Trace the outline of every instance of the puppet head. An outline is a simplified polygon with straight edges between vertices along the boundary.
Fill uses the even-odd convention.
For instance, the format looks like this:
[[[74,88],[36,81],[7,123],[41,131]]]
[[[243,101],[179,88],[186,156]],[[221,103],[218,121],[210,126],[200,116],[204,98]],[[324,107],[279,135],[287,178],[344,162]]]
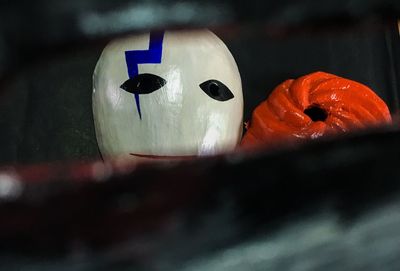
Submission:
[[[120,155],[128,155],[134,157],[167,157],[209,155],[229,151],[235,148],[240,140],[242,133],[243,100],[240,75],[234,59],[224,43],[214,34],[206,29],[187,32],[160,32],[133,36],[113,41],[105,48],[96,66],[93,77],[93,109],[96,134],[100,150],[104,157]]]

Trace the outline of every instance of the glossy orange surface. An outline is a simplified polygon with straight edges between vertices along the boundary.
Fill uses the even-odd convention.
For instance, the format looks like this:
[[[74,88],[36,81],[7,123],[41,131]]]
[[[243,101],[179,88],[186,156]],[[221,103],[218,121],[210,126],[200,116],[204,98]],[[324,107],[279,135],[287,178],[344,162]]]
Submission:
[[[241,143],[242,146],[250,146],[260,144],[268,144],[283,140],[297,140],[317,138],[325,134],[342,133],[354,129],[391,123],[391,116],[389,110],[384,101],[380,98],[368,87],[360,83],[323,72],[316,72],[294,80],[290,79],[277,86],[267,99],[260,104],[253,112],[251,120],[247,125],[247,131]]]

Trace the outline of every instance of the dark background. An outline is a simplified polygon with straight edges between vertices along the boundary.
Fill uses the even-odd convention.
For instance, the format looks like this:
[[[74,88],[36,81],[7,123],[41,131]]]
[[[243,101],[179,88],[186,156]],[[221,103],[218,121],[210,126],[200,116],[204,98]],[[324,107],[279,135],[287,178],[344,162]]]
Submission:
[[[242,78],[245,103],[245,121],[249,118],[254,107],[265,98],[276,85],[289,78],[295,78],[318,70],[332,73],[364,83],[376,91],[388,104],[393,114],[398,112],[398,70],[400,42],[395,22],[386,22],[377,18],[369,18],[355,24],[343,24],[339,21],[329,27],[285,30],[248,24],[237,27],[227,27],[213,29],[226,43],[237,61]],[[3,90],[0,94],[0,164],[31,163],[72,160],[91,160],[100,158],[95,137],[91,104],[92,74],[97,60],[107,40],[97,42],[60,50],[56,52],[43,50],[34,52],[38,57],[21,67],[3,82]]]

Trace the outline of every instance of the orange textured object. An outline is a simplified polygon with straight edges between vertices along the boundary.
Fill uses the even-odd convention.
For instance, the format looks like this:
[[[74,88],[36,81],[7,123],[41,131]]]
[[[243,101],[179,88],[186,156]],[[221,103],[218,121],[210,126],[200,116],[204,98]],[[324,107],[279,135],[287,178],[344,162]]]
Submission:
[[[377,96],[371,89],[360,83],[323,72],[316,72],[294,80],[290,79],[277,86],[267,99],[260,104],[253,112],[251,121],[247,125],[247,131],[241,142],[241,146],[249,146],[274,143],[284,140],[297,140],[317,138],[325,134],[342,133],[354,129],[391,123],[391,116],[388,108],[384,101]]]

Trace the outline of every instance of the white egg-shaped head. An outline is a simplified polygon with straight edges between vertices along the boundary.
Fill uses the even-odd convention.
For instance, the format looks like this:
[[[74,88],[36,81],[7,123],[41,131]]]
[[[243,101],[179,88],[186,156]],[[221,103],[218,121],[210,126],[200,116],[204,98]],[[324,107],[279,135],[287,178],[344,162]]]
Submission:
[[[214,34],[207,30],[197,30],[195,31],[170,31],[135,35],[113,41],[105,48],[96,66],[93,77],[93,110],[97,141],[103,157],[126,155],[133,157],[166,157],[211,155],[233,150],[241,139],[242,131],[243,99],[240,75],[235,60],[224,43]]]

